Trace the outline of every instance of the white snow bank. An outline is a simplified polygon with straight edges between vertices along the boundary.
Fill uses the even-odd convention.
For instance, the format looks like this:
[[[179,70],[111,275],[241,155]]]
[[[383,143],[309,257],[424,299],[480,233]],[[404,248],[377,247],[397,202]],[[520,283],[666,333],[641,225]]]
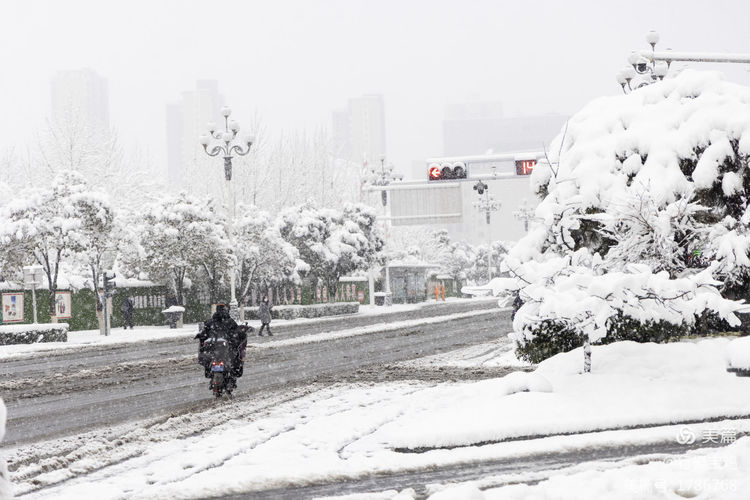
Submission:
[[[735,368],[750,370],[750,337],[746,337],[732,340],[727,347],[729,366]]]
[[[657,457],[645,464],[630,464],[622,467],[603,470],[598,466],[587,471],[570,474],[557,474],[546,480],[530,486],[523,484],[485,490],[474,497],[479,500],[545,500],[549,499],[562,500],[629,500],[638,499],[661,500],[689,498],[732,500],[747,500],[750,489],[750,437],[745,437],[724,448],[691,452],[681,457]],[[468,497],[430,495],[430,500]],[[440,493],[459,492],[459,486]]]
[[[581,348],[544,361],[533,374],[437,388],[419,392],[412,397],[408,409],[397,419],[382,426],[375,432],[348,448],[360,452],[386,444],[392,448],[431,448],[482,443],[533,435],[593,431],[611,428],[679,422],[721,416],[750,414],[750,379],[738,377],[725,371],[726,339],[713,339],[694,343],[648,344],[625,342],[593,347],[594,370],[589,375],[580,374],[583,356]],[[541,380],[549,381],[552,392]],[[529,392],[523,391],[522,380]]]

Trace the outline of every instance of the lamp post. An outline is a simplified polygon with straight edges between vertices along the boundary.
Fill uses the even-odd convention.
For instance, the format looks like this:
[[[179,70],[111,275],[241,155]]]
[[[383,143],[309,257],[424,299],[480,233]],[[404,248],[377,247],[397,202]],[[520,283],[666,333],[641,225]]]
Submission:
[[[225,182],[228,200],[227,209],[228,213],[227,222],[227,231],[231,247],[234,248],[233,222],[235,215],[235,202],[231,186],[232,172],[232,163],[233,155],[242,156],[247,155],[250,151],[253,141],[252,137],[248,137],[244,140],[238,140],[237,135],[240,129],[239,124],[234,120],[230,120],[231,110],[227,105],[220,110],[225,120],[225,129],[220,131],[212,121],[208,125],[208,134],[200,136],[200,142],[208,155],[213,157],[222,154],[224,161]],[[239,313],[235,287],[236,276],[234,259],[232,258],[229,265],[230,283],[230,314],[234,320],[239,320]]]
[[[367,181],[371,186],[380,186],[384,188],[389,185],[394,181],[399,181],[403,179],[403,174],[399,173],[394,173],[394,167],[392,163],[386,164],[386,155],[380,155],[380,168],[371,168]],[[387,241],[389,232],[387,207],[388,193],[386,189],[382,189],[381,194],[381,200],[383,208],[384,226]],[[385,287],[386,296],[384,302],[385,305],[391,305],[391,300],[390,277],[388,263],[386,260],[385,265]]]
[[[23,266],[24,283],[25,287],[31,287],[32,293],[33,315],[33,323],[37,324],[38,322],[36,296],[36,287],[40,285],[42,281],[43,268],[39,265]]]
[[[656,50],[656,45],[659,40],[659,34],[651,30],[646,36],[647,43],[651,46],[650,50],[632,51],[628,58],[628,65],[624,69],[617,73],[617,80],[625,93],[663,79],[666,75],[672,62],[679,61],[713,63],[733,63],[746,64],[750,63],[750,54],[687,52],[674,52],[669,49],[661,52]]]
[[[475,184],[473,188],[477,192],[480,197],[479,201],[473,203],[474,207],[479,211],[485,213],[486,218],[486,222],[488,226],[488,281],[492,279],[492,240],[490,223],[491,221],[491,213],[500,209],[501,205],[494,197],[490,196],[488,192],[489,186],[480,180],[480,181]]]
[[[524,228],[526,233],[528,233],[529,221],[534,219],[534,209],[528,206],[528,200],[524,199],[521,205],[513,213],[515,218],[524,222]]]

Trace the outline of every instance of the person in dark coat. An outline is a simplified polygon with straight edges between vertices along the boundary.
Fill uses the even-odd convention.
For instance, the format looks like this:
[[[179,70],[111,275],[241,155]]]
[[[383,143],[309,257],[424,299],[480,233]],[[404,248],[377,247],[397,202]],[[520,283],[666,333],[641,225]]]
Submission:
[[[124,329],[127,329],[129,325],[131,330],[133,329],[133,320],[134,302],[132,297],[126,297],[123,301],[121,305],[121,309],[123,324]]]
[[[269,304],[267,296],[263,296],[261,303],[260,303],[258,315],[261,322],[261,328],[259,329],[258,336],[263,336],[263,332],[264,328],[268,331],[268,336],[272,336],[270,328],[271,316],[271,312],[272,306]]]
[[[233,370],[230,375],[232,378],[230,384],[236,388],[236,382],[233,378],[242,376],[245,354],[245,350],[247,343],[247,332],[249,328],[246,326],[240,327],[230,316],[228,307],[225,304],[221,303],[217,305],[216,311],[209,320],[205,322],[203,328],[195,337],[200,341],[199,350],[199,361],[204,367],[206,378],[210,377],[209,357],[201,355],[204,351],[204,343],[208,338],[213,337],[224,338],[228,340],[232,347],[234,354]]]

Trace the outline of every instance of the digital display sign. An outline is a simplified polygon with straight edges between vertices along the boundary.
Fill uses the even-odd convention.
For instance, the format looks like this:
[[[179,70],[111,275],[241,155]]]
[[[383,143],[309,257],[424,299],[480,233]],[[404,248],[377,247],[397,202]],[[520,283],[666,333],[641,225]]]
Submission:
[[[516,172],[517,175],[530,175],[532,172],[536,164],[536,160],[515,160]]]

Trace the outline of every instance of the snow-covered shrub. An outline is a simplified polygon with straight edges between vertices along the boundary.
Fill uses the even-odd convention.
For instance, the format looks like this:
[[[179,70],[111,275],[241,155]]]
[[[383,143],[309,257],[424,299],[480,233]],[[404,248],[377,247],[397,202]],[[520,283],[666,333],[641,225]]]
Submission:
[[[626,95],[596,99],[573,117],[552,144],[546,161],[538,164],[531,178],[532,187],[542,199],[536,210],[537,225],[509,253],[506,267],[516,282],[508,288],[517,292],[524,303],[513,320],[517,338],[523,344],[534,339],[534,329],[545,320],[570,326],[583,336],[583,341],[602,341],[610,330],[612,337],[620,337],[632,320],[642,326],[638,336],[668,339],[701,321],[721,319],[738,326],[739,305],[721,297],[716,290],[721,287],[727,298],[747,298],[750,270],[750,236],[747,232],[750,179],[750,88],[727,83],[717,73],[687,72]],[[559,325],[550,331],[567,331]],[[712,273],[724,281],[713,281]]]
[[[710,276],[715,266],[696,274],[678,279],[671,279],[666,271],[653,273],[646,264],[629,264],[624,271],[609,271],[598,254],[591,255],[585,248],[568,255],[548,258],[545,262],[528,261],[523,267],[530,272],[522,276],[528,283],[521,289],[526,301],[515,314],[513,339],[522,346],[533,341],[543,322],[548,321],[544,336],[560,334],[569,342],[573,331],[580,337],[585,356],[584,372],[590,370],[590,343],[602,341],[611,330],[613,338],[622,334],[622,329],[613,328],[618,323],[626,320],[641,324],[642,329],[669,330],[668,324],[674,325],[674,336],[695,322],[695,318],[711,310],[734,326],[741,323],[734,313],[743,308],[741,303],[723,298],[716,287],[721,284]],[[673,335],[662,333],[668,338]]]
[[[7,325],[0,325],[0,345],[27,344],[46,342],[67,342],[67,336],[69,325],[65,323],[52,323],[50,324],[29,324]]]
[[[271,315],[273,319],[280,319],[289,320],[301,318],[311,318],[349,314],[355,314],[359,312],[359,302],[339,302],[335,303],[330,303],[306,305],[284,305],[274,306],[271,310]],[[258,307],[245,307],[245,319],[259,319],[258,314]]]

